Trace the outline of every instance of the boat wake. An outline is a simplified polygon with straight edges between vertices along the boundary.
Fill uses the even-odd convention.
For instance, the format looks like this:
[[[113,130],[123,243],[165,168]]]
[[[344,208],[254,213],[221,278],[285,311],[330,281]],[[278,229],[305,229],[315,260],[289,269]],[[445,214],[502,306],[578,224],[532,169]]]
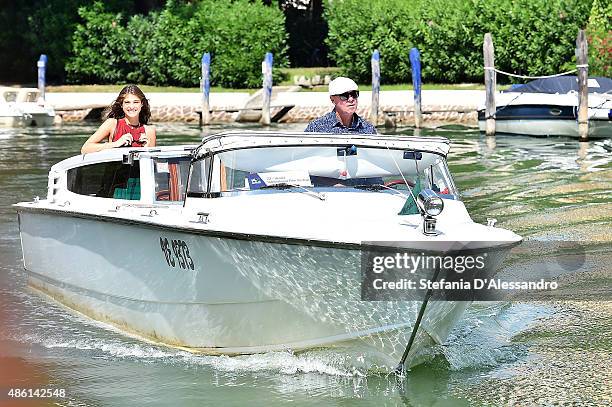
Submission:
[[[538,320],[549,317],[554,313],[553,309],[547,306],[524,303],[513,304],[500,302],[474,303],[465,313],[464,317],[448,337],[446,343],[438,348],[449,370],[454,371],[494,368],[504,364],[511,363],[527,355],[527,349],[525,345],[513,342],[514,337],[531,326]]]
[[[311,373],[340,377],[361,377],[388,373],[374,362],[379,358],[366,344],[351,343],[334,347],[307,350],[302,352],[281,351],[239,356],[205,355],[145,342],[140,337],[133,337],[108,324],[92,320],[79,314],[68,312],[61,306],[54,304],[33,304],[42,300],[24,293],[29,298],[28,305],[46,311],[30,321],[17,332],[6,332],[1,339],[40,346],[44,352],[53,353],[59,349],[64,356],[72,351],[75,356],[83,356],[83,351],[88,358],[128,361],[139,363],[164,364],[186,368],[208,368],[220,372],[243,373],[264,372],[270,374],[291,375]],[[531,304],[477,303],[468,308],[464,317],[453,330],[445,344],[431,348],[430,355],[431,360],[422,367],[441,368],[451,371],[490,369],[524,358],[527,352],[523,345],[513,343],[512,338],[529,327],[537,320],[552,315],[553,309]]]

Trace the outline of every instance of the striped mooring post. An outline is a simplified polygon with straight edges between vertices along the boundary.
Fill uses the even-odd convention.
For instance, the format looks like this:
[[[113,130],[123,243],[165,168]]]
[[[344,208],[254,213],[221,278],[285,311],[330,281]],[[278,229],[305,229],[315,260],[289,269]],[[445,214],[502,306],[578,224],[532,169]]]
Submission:
[[[372,81],[372,99],[371,106],[370,119],[374,125],[378,124],[379,97],[380,89],[380,54],[378,50],[374,50],[371,59]]]
[[[210,112],[210,104],[209,100],[210,94],[210,68],[211,58],[210,53],[207,52],[203,54],[201,62],[201,80],[202,102],[202,123],[209,126],[211,117]]]
[[[410,50],[409,57],[411,65],[412,76],[412,80],[414,92],[414,109],[415,127],[419,129],[422,125],[421,93],[421,67],[420,54],[417,48],[411,48]]]
[[[579,90],[578,94],[579,98],[578,109],[578,132],[580,141],[587,141],[589,124],[588,119],[588,52],[587,37],[584,30],[579,30],[576,42],[577,71],[578,85]]]
[[[41,96],[44,101],[45,99],[46,74],[47,59],[48,60],[46,54],[41,54],[37,63],[38,71],[38,87]]]
[[[484,37],[483,47],[484,63],[485,98],[485,134],[488,136],[495,136],[495,123],[496,105],[495,101],[496,83],[496,77],[494,55],[494,49],[492,37],[490,33],[486,33]]]
[[[264,125],[268,125],[271,123],[270,110],[270,106],[272,91],[272,83],[273,85],[272,77],[273,55],[271,52],[267,52],[264,59],[262,63],[263,85],[263,94],[262,113],[260,123]]]

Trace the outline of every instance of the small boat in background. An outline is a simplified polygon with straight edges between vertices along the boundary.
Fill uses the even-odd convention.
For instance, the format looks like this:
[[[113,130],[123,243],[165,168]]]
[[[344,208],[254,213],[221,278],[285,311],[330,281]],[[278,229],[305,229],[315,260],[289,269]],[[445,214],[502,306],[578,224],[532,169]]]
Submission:
[[[577,119],[579,99],[577,76],[563,76],[559,77],[539,79],[522,85],[514,85],[506,91],[496,94],[495,128],[498,133],[518,134],[536,136],[565,136],[578,138],[578,126]],[[603,77],[595,77],[588,80],[588,100],[589,138],[612,138],[612,79]],[[478,119],[480,131],[485,131],[485,110],[484,105],[478,108]]]
[[[26,88],[0,87],[0,125],[17,127],[26,126],[48,126],[53,125],[55,117],[55,112],[52,106],[46,103],[41,97],[40,92],[37,88]]]

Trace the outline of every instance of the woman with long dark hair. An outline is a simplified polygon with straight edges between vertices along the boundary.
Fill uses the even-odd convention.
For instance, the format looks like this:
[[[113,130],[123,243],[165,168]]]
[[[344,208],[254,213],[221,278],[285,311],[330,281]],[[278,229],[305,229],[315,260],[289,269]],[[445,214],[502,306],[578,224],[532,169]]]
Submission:
[[[117,147],[152,147],[156,145],[156,132],[155,127],[147,124],[150,118],[150,109],[148,101],[143,92],[135,85],[127,85],[120,92],[118,96],[111,105],[107,118],[94,134],[88,138],[81,149],[81,154],[89,153]]]

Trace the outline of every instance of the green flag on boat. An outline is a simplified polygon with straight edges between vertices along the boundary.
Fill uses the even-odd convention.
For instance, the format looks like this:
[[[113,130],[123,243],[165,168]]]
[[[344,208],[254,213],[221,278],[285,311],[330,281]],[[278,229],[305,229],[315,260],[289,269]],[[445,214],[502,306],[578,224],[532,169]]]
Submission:
[[[398,215],[406,215],[419,214],[420,212],[415,201],[412,196],[409,196],[403,206]],[[415,184],[416,185],[412,188],[412,192],[415,198],[422,190],[421,183],[421,178],[417,177]]]

